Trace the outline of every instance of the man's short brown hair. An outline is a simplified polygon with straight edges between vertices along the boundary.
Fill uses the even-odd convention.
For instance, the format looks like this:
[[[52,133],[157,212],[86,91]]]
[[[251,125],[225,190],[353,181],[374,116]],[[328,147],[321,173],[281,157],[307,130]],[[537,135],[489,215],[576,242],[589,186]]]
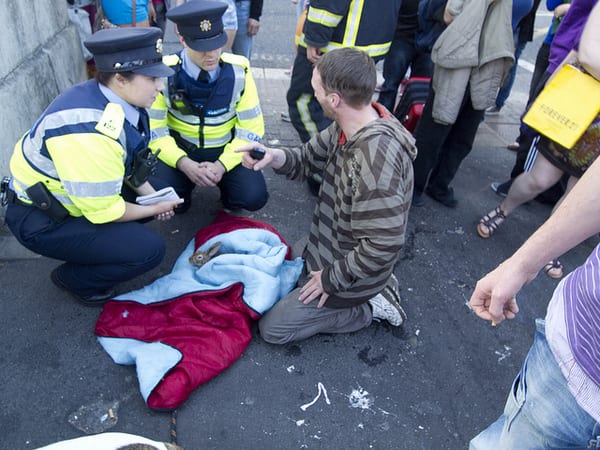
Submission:
[[[348,105],[355,108],[367,105],[371,102],[377,80],[375,64],[373,60],[366,52],[353,48],[341,48],[326,53],[320,57],[315,66],[320,76],[322,85],[326,93],[337,92]]]

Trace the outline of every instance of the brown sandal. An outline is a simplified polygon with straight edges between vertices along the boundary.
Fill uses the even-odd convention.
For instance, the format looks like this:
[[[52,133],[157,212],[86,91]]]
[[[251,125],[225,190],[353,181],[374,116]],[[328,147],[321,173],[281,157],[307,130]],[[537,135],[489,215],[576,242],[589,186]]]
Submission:
[[[558,259],[554,259],[545,265],[543,269],[546,275],[553,279],[559,279],[563,277],[563,265]]]
[[[506,148],[511,151],[513,151],[515,152],[519,150],[519,142],[515,141],[514,143],[508,144]]]
[[[486,239],[491,237],[495,232],[502,222],[502,221],[506,219],[506,216],[503,210],[498,205],[494,210],[483,216],[477,226],[477,232],[480,237]],[[487,232],[481,227],[483,226],[487,228]]]

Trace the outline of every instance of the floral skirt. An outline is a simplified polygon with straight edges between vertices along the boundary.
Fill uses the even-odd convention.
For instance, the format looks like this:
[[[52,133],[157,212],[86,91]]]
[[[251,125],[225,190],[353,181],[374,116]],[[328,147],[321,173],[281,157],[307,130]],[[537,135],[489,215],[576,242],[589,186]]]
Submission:
[[[541,136],[537,145],[538,151],[555,166],[570,175],[579,178],[593,163],[600,153],[600,114],[591,124],[583,135],[571,149],[567,149],[545,137]]]

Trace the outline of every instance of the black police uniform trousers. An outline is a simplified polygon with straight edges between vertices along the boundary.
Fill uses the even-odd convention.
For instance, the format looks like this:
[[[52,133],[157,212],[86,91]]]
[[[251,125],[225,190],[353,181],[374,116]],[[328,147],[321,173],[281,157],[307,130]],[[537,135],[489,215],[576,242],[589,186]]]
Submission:
[[[286,96],[287,100],[290,119],[292,124],[298,133],[300,138],[303,143],[308,141],[312,137],[327,127],[331,124],[331,120],[326,118],[320,105],[314,95],[314,91],[311,84],[311,80],[313,69],[313,63],[307,59],[306,47],[299,46],[293,67],[290,86]]]
[[[445,196],[449,191],[449,186],[464,158],[470,153],[478,127],[484,115],[484,111],[473,109],[468,85],[455,124],[446,125],[435,122],[432,116],[432,107],[435,96],[433,89],[430,87],[429,95],[424,107],[422,116],[415,130],[416,145],[418,153],[416,158],[413,162],[414,174],[414,188],[416,193],[421,194],[427,186],[434,194]]]
[[[263,207],[268,200],[268,192],[263,174],[259,171],[255,171],[245,168],[241,164],[226,172],[218,184],[221,196],[221,201],[224,207],[232,210],[243,209],[250,211],[256,211]],[[184,198],[189,203],[192,191],[195,186],[184,173],[159,161],[155,175],[150,177],[150,183],[158,190],[171,185],[180,197]],[[209,161],[214,163],[222,153],[222,148],[214,149],[199,149],[188,153],[188,157],[197,162]]]
[[[93,295],[111,288],[119,283],[127,281],[150,270],[160,264],[165,254],[165,242],[159,235],[147,227],[137,222],[94,224],[83,217],[68,217],[60,222],[56,222],[39,209],[16,201],[7,206],[5,222],[21,244],[35,253],[66,262],[59,269],[59,277],[70,289],[82,296]]]

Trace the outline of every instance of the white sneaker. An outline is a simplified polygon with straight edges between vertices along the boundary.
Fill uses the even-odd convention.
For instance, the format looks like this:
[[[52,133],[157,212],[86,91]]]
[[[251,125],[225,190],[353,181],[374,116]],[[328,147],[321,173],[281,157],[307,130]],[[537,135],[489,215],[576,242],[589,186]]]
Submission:
[[[372,318],[378,321],[385,320],[393,326],[400,326],[407,317],[405,312],[400,304],[400,296],[388,286],[386,286],[383,291],[368,301],[372,309]]]
[[[386,286],[392,289],[392,290],[398,297],[399,299],[399,284],[398,280],[395,275],[392,272],[390,276],[386,285]]]

